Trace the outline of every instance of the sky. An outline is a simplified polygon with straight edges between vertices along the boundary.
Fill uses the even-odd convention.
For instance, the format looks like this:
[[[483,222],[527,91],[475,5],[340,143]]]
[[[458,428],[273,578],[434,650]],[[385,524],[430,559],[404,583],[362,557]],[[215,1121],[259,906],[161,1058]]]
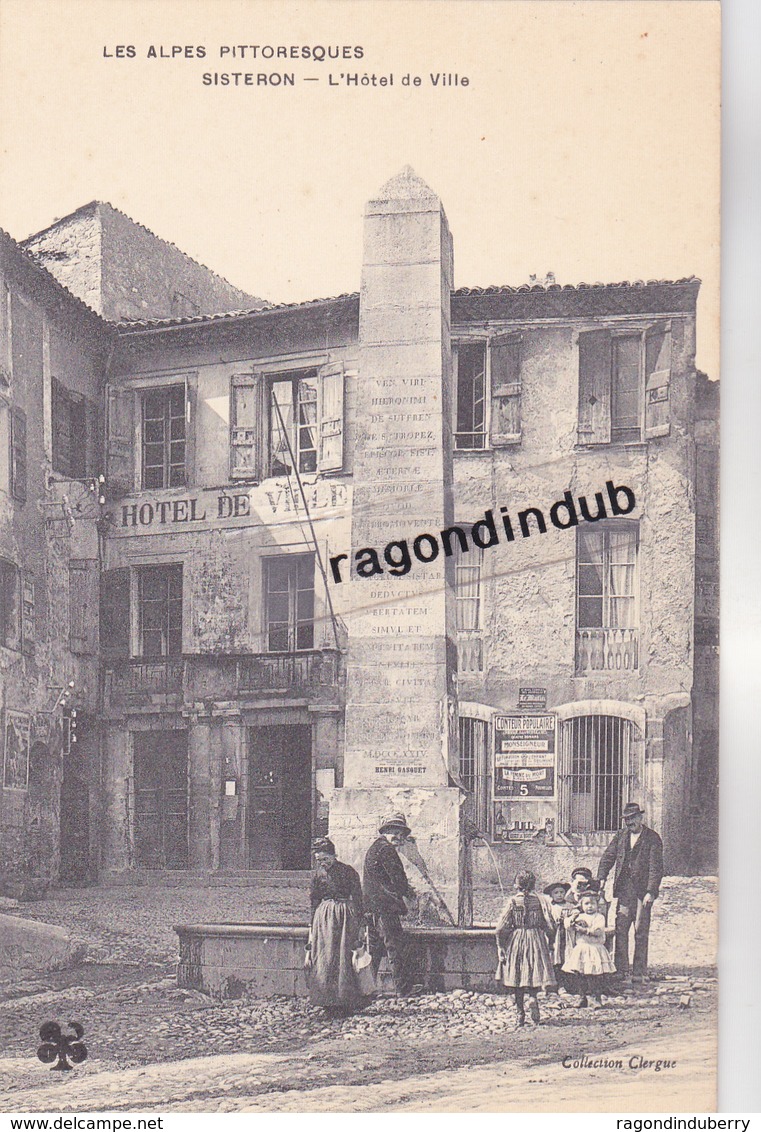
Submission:
[[[93,199],[106,200],[248,292],[281,303],[359,290],[364,203],[407,163],[441,195],[455,240],[455,285],[519,284],[552,271],[561,284],[697,276],[704,280],[698,310],[698,366],[718,377],[719,4],[707,0],[307,0],[2,0],[0,7],[0,225],[19,240]],[[347,47],[350,59],[260,58],[266,47]],[[204,85],[203,74],[254,74],[254,85]],[[256,85],[256,75],[294,74],[295,86]],[[258,58],[220,55],[222,47],[259,46]],[[458,83],[432,85],[435,74],[458,76]]]

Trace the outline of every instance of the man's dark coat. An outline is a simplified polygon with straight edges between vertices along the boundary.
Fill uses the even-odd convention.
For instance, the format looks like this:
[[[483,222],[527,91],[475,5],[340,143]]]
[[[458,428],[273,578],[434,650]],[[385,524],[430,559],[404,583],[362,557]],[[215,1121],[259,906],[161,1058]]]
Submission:
[[[655,899],[658,895],[663,873],[663,847],[661,837],[650,828],[643,826],[638,841],[631,851],[629,859],[629,869],[635,894],[641,901],[648,892]],[[623,829],[616,833],[604,852],[598,867],[598,880],[603,884],[611,869],[615,866],[613,891],[614,897],[621,894],[621,876],[625,861],[630,834],[628,829]]]
[[[381,835],[369,848],[365,857],[363,875],[363,890],[366,911],[377,914],[390,913],[402,914],[407,910],[403,898],[412,893],[402,862],[394,846]]]

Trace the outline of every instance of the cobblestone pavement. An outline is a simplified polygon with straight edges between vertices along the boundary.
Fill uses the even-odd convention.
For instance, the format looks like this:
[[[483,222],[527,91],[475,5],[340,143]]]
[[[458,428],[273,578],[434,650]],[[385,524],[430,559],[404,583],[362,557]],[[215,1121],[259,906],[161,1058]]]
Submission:
[[[569,1007],[554,996],[542,999],[543,1025],[515,1031],[510,1000],[504,995],[456,991],[407,999],[381,998],[350,1019],[330,1019],[303,1000],[277,999],[219,1002],[175,985],[176,940],[171,923],[204,920],[305,920],[307,895],[303,886],[260,892],[252,889],[105,889],[58,893],[15,912],[67,926],[88,943],[89,959],[72,969],[37,976],[0,991],[0,1111],[110,1110],[203,1111],[368,1111],[369,1098],[381,1108],[448,1107],[435,1091],[451,1081],[452,1107],[471,1112],[491,1070],[498,1081],[531,1083],[545,1079],[574,1092],[561,1063],[564,1056],[588,1054],[592,1059],[627,1046],[651,1059],[668,1059],[688,1041],[708,1050],[715,1030],[716,982],[711,969],[710,906],[715,897],[710,880],[695,878],[667,885],[661,915],[652,928],[655,982],[630,988],[599,1011]],[[90,1059],[70,1074],[51,1073],[35,1057],[39,1025],[49,1019],[82,1021]],[[711,1056],[706,1054],[699,1080],[711,1089]],[[629,1110],[658,1111],[664,1103],[646,1106],[641,1095]],[[573,1082],[590,1084],[592,1069],[573,1073]],[[663,1095],[665,1071],[647,1077]],[[503,1090],[505,1107],[528,1105]]]

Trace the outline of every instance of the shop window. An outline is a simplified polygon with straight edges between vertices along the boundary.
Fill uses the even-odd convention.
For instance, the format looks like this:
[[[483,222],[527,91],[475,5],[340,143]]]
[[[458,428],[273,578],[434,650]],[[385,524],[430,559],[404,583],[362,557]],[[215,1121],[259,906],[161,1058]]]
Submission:
[[[620,332],[607,329],[584,332],[579,335],[579,410],[578,439],[583,444],[606,444],[612,442],[634,442],[666,435],[670,432],[670,393],[672,342],[671,322],[661,322],[636,331]]]
[[[620,828],[622,807],[631,794],[632,760],[631,754],[635,728],[629,720],[610,715],[591,715],[574,718],[563,723],[561,731],[560,820],[561,832],[572,834],[611,832]]]
[[[481,672],[483,667],[482,642],[482,566],[483,550],[472,545],[468,551],[464,552],[458,547],[455,559],[455,600],[458,655],[458,667],[461,672]]]
[[[142,391],[142,489],[161,489],[185,486],[186,482],[186,392],[184,384],[175,384],[162,388]]]
[[[88,407],[84,397],[68,390],[57,379],[52,379],[52,466],[54,471],[69,479],[82,479],[88,474]]]
[[[462,716],[459,721],[460,783],[467,792],[464,807],[465,816],[482,832],[488,832],[489,797],[488,748],[488,725],[484,720]]]
[[[588,525],[577,528],[577,612],[576,669],[578,674],[600,671],[630,671],[638,668],[638,597],[637,592],[638,522],[627,522],[595,527]]]
[[[289,652],[312,649],[314,645],[314,555],[279,555],[265,560],[265,609],[267,648],[269,652]]]
[[[20,643],[20,617],[19,584],[20,576],[18,568],[15,564],[0,558],[0,645],[7,648],[19,649]]]
[[[172,565],[141,567],[137,570],[138,593],[138,631],[140,656],[147,658],[178,656],[182,654],[182,565]]]
[[[288,476],[296,472],[307,475],[341,469],[343,464],[344,402],[344,372],[342,364],[330,364],[317,369],[271,374],[234,374],[231,385],[230,463],[232,478],[258,480],[271,476]]]

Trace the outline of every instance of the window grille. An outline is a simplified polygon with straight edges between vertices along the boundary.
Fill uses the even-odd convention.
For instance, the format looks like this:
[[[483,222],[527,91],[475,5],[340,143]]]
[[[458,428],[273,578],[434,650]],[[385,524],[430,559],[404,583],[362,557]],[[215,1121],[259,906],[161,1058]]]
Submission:
[[[620,828],[623,803],[630,797],[633,771],[632,745],[636,730],[630,721],[616,716],[591,715],[571,719],[562,723],[560,759],[560,811],[561,831],[569,833],[611,832]]]
[[[488,832],[489,795],[488,752],[488,727],[486,721],[469,717],[461,717],[459,721],[460,781],[467,794],[464,806],[465,816],[471,820],[475,826],[484,832]]]

